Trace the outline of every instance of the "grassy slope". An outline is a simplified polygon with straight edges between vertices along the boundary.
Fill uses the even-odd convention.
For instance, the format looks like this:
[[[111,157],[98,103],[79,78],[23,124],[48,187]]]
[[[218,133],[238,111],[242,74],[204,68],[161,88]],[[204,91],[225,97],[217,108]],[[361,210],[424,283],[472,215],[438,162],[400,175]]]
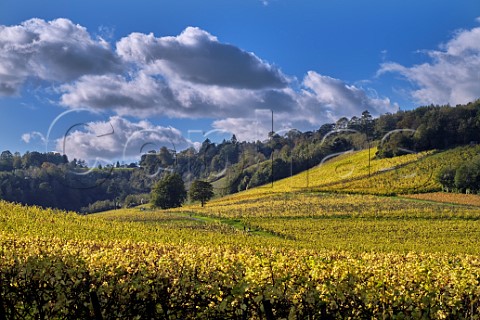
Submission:
[[[333,184],[362,178],[366,176],[391,169],[416,160],[433,152],[424,152],[417,154],[412,154],[391,159],[375,159],[374,155],[377,150],[375,147],[370,150],[365,150],[353,152],[349,152],[330,159],[327,159],[322,163],[310,169],[295,175],[274,182],[273,185],[269,183],[263,186],[253,188],[249,191],[243,192],[242,194],[291,191],[327,186]],[[226,188],[228,178],[224,177],[211,183],[219,194]],[[246,170],[252,170],[259,164],[245,169]],[[369,154],[371,162],[369,162]]]

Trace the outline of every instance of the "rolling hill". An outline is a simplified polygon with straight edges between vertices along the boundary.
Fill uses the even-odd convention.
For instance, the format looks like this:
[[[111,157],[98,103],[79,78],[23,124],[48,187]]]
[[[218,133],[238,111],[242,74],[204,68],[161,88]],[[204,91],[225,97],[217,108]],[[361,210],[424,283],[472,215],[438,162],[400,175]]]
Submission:
[[[480,147],[464,147],[442,152],[428,152],[387,159],[369,159],[367,150],[335,157],[304,173],[264,186],[210,201],[204,209],[196,204],[168,210],[154,210],[146,207],[116,210],[85,216],[67,212],[26,206],[0,201],[0,313],[7,318],[73,318],[96,319],[134,318],[185,319],[223,318],[238,319],[403,318],[471,318],[480,312],[480,248],[480,206],[467,203],[460,205],[388,196],[384,194],[435,190],[438,186],[429,180],[441,166],[468,158],[478,153]]]

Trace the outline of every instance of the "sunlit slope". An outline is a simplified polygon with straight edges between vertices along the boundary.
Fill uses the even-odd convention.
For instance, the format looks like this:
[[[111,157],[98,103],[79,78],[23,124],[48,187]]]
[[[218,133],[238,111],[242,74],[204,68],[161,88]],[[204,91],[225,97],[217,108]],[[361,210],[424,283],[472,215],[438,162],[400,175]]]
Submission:
[[[453,219],[480,220],[480,208],[475,206],[469,207],[453,206],[441,203],[420,202],[402,198],[357,194],[341,194],[315,192],[309,193],[280,193],[265,195],[261,197],[220,203],[216,202],[208,203],[203,209],[199,205],[185,206],[181,210],[197,212],[208,216],[235,219],[244,219],[261,218],[266,220],[278,218],[346,219],[354,218],[363,219]]]
[[[415,154],[410,154],[389,159],[375,159],[374,156],[377,148],[370,149],[354,152],[346,153],[330,159],[315,167],[293,176],[280,180],[276,181],[272,184],[268,184],[244,191],[215,200],[216,203],[251,199],[254,198],[267,196],[272,193],[277,193],[301,191],[314,190],[328,188],[328,190],[337,190],[339,185],[366,178],[370,175],[374,175],[383,173],[389,170],[397,169],[409,163],[413,163],[420,159],[433,153],[433,151],[423,152]]]
[[[406,194],[432,192],[441,190],[441,186],[435,178],[441,168],[448,166],[457,166],[480,153],[480,146],[464,146],[440,152],[430,151],[383,159],[374,159],[375,147],[370,152],[370,162],[368,150],[344,154],[329,160],[311,169],[290,177],[268,184],[215,200],[216,203],[253,199],[267,197],[273,193],[313,191],[355,193],[382,195]]]
[[[421,157],[416,161],[401,167],[360,179],[353,179],[341,182],[328,186],[321,186],[316,190],[353,193],[376,194],[381,195],[404,194],[431,192],[441,190],[441,185],[436,181],[436,177],[440,169],[447,166],[457,167],[463,162],[476,156],[480,153],[480,146],[464,146],[429,155],[425,157]],[[396,158],[391,159],[385,159],[386,162],[390,161],[395,162]]]
[[[449,193],[443,192],[431,192],[433,193],[410,194],[403,196],[407,198],[420,200],[424,201],[428,201],[448,203],[462,205],[472,206],[476,206],[480,207],[480,195],[476,194]]]
[[[90,243],[86,246],[108,247],[114,250],[123,250],[135,243],[140,243],[144,246],[188,246],[199,249],[216,247],[241,249],[250,248],[262,251],[269,251],[273,248],[282,248],[292,250],[346,250],[359,253],[367,251],[386,252],[406,252],[410,251],[478,254],[480,238],[480,208],[473,206],[454,206],[447,204],[426,202],[390,197],[382,197],[371,195],[345,194],[299,193],[273,193],[267,197],[220,204],[210,203],[205,207],[191,206],[168,211],[154,210],[124,209],[86,216],[80,216],[73,213],[18,205],[0,201],[0,254],[10,247],[9,241],[42,241],[47,248],[52,243]],[[263,234],[250,234],[242,229],[229,226],[228,221],[237,221],[248,228],[262,230]],[[197,219],[195,215],[209,216],[215,218],[208,221]],[[2,250],[1,243],[7,244]]]
[[[347,153],[331,159],[311,169],[286,179],[274,183],[273,191],[292,191],[306,189],[316,188],[358,179],[371,175],[398,167],[415,161],[433,152],[425,152],[406,155],[389,159],[375,159],[376,148],[373,148],[369,151],[368,149],[356,152]]]
[[[392,197],[351,194],[324,194],[316,192],[292,192],[288,193],[273,193],[252,199],[222,206],[211,202],[201,212],[225,218],[235,217],[250,228],[261,228],[273,236],[265,237],[234,229],[219,223],[208,223],[182,212],[132,209],[119,210],[87,216],[0,202],[0,311],[6,318],[35,319],[266,319],[267,312],[272,319],[343,318],[384,318],[386,313],[396,318],[432,318],[432,314],[451,319],[472,318],[480,312],[479,274],[480,208],[426,203]],[[249,210],[244,207],[245,203],[254,204]]]
[[[114,210],[108,212],[83,216],[58,210],[44,209],[32,206],[23,206],[6,202],[0,200],[0,234],[11,236],[17,239],[24,238],[38,237],[63,241],[77,240],[88,241],[144,242],[153,243],[161,243],[165,245],[182,243],[203,244],[207,242],[220,243],[240,244],[247,240],[240,233],[238,237],[231,238],[238,233],[234,229],[224,225],[212,224],[205,224],[199,221],[180,216],[173,216],[167,212],[161,211],[141,211],[137,209],[130,209]],[[260,240],[254,245],[261,245]],[[252,238],[247,241],[257,241]]]

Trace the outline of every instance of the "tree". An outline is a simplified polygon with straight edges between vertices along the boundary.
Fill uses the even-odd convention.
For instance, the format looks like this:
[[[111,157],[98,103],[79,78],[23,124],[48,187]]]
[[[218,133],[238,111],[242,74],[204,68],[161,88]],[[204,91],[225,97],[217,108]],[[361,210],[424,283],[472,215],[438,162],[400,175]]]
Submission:
[[[366,110],[362,112],[362,115],[359,121],[361,131],[367,135],[367,137],[371,137],[373,135],[374,127],[374,123],[373,118],[369,111],[367,110]]]
[[[466,192],[467,190],[472,191],[478,191],[480,184],[480,157],[477,157],[460,165],[456,171],[454,179],[457,189]]]
[[[347,129],[349,121],[348,119],[349,118],[343,117],[339,119],[338,119],[335,125],[335,130]]]
[[[163,146],[162,146],[158,153],[157,158],[160,162],[160,165],[164,168],[166,168],[173,165],[175,162],[174,156],[171,151],[176,152],[173,150],[169,150],[167,147]]]
[[[18,169],[22,168],[22,158],[20,153],[16,151],[13,157],[13,169]]]
[[[455,186],[455,178],[456,172],[455,168],[451,167],[452,166],[448,166],[440,169],[438,173],[436,178],[438,182],[442,185],[442,187],[448,191],[454,190]]]
[[[156,183],[152,189],[151,196],[151,201],[153,206],[162,208],[163,209],[178,207],[182,205],[186,198],[187,194],[185,189],[184,182],[179,174],[175,173],[173,174],[169,174],[164,177]]]
[[[13,164],[14,158],[11,152],[7,150],[8,151],[3,151],[0,155],[0,171],[9,171],[13,170]]]
[[[23,155],[22,160],[22,164],[24,168],[35,167],[40,167],[41,165],[44,161],[46,157],[40,153],[35,151],[31,152],[27,152]]]
[[[329,133],[330,132],[334,130],[335,130],[336,126],[334,123],[326,123],[328,124],[323,124],[319,129],[318,131],[322,137]]]
[[[189,191],[189,196],[192,201],[200,201],[202,207],[204,206],[206,202],[212,198],[214,194],[212,184],[208,182],[199,180],[195,180],[192,184]]]

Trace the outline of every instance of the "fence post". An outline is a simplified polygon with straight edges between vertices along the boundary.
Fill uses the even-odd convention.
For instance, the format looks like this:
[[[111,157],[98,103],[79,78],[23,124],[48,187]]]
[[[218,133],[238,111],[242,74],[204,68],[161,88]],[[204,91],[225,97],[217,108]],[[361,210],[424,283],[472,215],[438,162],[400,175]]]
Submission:
[[[91,300],[94,313],[94,316],[96,320],[103,320],[100,305],[98,298],[98,297],[95,291],[90,291],[90,298]]]
[[[0,295],[0,320],[6,320],[6,313],[3,300],[1,293]]]
[[[263,304],[265,315],[267,320],[274,320],[274,314],[273,316],[272,306],[270,300],[263,300]]]

